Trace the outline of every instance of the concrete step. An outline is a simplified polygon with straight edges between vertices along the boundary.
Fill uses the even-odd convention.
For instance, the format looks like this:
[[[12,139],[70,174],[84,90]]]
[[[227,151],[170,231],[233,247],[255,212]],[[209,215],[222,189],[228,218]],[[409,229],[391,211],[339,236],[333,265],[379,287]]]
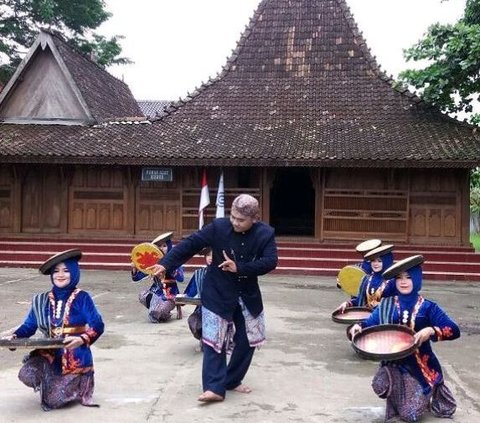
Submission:
[[[46,239],[0,238],[0,267],[22,267],[37,268],[50,256],[60,251],[72,248],[79,248],[83,251],[82,268],[92,269],[130,270],[130,256],[132,248],[141,241],[131,239],[97,240],[75,239]],[[279,255],[279,264],[274,273],[281,274],[330,276],[335,277],[340,269],[349,264],[354,264],[360,261],[361,257],[355,251],[353,244],[331,244],[327,245],[313,242],[293,242],[279,241],[278,245]],[[426,260],[424,267],[425,278],[439,280],[480,281],[480,254],[474,252],[472,248],[464,247],[453,247],[407,246],[402,245],[395,248],[394,255],[396,260],[415,254],[423,254]],[[191,271],[204,264],[204,258],[200,256],[195,256],[185,264],[185,270]]]

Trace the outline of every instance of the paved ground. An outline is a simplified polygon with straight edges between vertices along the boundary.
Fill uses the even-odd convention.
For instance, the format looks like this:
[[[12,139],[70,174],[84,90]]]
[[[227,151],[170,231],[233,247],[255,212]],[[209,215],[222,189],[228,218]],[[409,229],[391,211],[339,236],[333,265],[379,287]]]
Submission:
[[[83,271],[81,287],[92,294],[106,322],[106,332],[93,347],[96,370],[96,389],[94,399],[102,406],[97,409],[77,405],[46,413],[41,410],[38,395],[18,381],[17,374],[25,350],[10,351],[0,348],[0,418],[2,422],[89,422],[94,420],[104,422],[260,422],[383,422],[384,402],[375,396],[369,385],[378,363],[359,359],[345,338],[345,326],[332,322],[330,313],[346,296],[335,287],[334,278],[270,276],[262,279],[268,329],[268,343],[255,354],[252,366],[245,382],[255,390],[250,394],[230,393],[223,403],[204,405],[196,400],[201,391],[201,353],[195,352],[196,342],[190,334],[185,319],[164,324],[148,324],[145,311],[135,298],[142,285],[131,283],[126,272]],[[458,409],[453,421],[465,423],[480,421],[480,284],[427,282],[424,287],[424,295],[438,302],[462,327],[462,337],[456,341],[436,344],[436,351],[442,363],[447,381],[458,401]],[[4,334],[20,324],[28,310],[32,294],[48,289],[50,282],[33,270],[0,268],[0,334]],[[429,415],[423,422],[439,421]],[[190,306],[185,306],[185,315],[194,309]]]

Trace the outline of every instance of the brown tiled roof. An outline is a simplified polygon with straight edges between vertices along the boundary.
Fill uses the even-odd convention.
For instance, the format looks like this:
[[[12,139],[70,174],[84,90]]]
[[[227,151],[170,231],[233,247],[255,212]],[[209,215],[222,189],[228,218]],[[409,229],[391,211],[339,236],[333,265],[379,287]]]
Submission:
[[[355,125],[340,127],[332,127],[330,141],[319,145],[314,138],[304,138],[301,150],[290,141],[297,136],[294,129],[273,128],[269,130],[244,125],[240,123],[221,124],[214,128],[219,137],[208,139],[194,136],[206,130],[199,125],[193,133],[193,137],[186,138],[184,127],[167,127],[168,123],[161,125],[144,122],[117,122],[93,127],[77,126],[0,124],[0,161],[5,162],[48,163],[80,163],[154,165],[269,166],[377,167],[427,167],[472,168],[480,163],[480,141],[470,128],[451,121],[443,125],[451,134],[437,131],[424,138],[422,147],[407,141],[422,135],[418,125],[406,128],[398,124],[396,133],[386,135],[382,127],[365,129]],[[355,143],[360,137],[366,143],[360,148],[355,148]],[[228,142],[228,135],[235,133],[235,143]]]
[[[122,81],[116,78],[94,62],[78,52],[57,35],[51,34],[54,42],[64,62],[72,76],[84,99],[94,119],[99,123],[114,119],[132,117],[138,117],[143,115],[128,86]]]
[[[106,124],[88,128],[42,127],[0,125],[0,156],[3,161],[180,165],[256,166],[393,167],[459,167],[470,168],[480,164],[480,137],[472,127],[454,120],[425,105],[409,92],[392,88],[392,81],[381,72],[360,35],[344,0],[263,0],[222,72],[183,101],[171,106],[167,115],[152,123]]]
[[[166,100],[136,100],[144,116],[150,119],[154,119],[162,116],[166,114],[165,109],[173,102]]]
[[[309,161],[366,160],[391,161],[446,160],[477,160],[480,140],[468,127],[458,123],[421,103],[419,99],[407,91],[393,88],[391,79],[382,73],[367,47],[344,0],[263,0],[222,72],[187,98],[184,103],[173,104],[170,115],[159,120],[164,127],[162,139],[199,141],[197,149],[199,156],[218,150],[226,149],[225,156],[236,157],[268,158],[280,164],[292,160],[292,164]]]

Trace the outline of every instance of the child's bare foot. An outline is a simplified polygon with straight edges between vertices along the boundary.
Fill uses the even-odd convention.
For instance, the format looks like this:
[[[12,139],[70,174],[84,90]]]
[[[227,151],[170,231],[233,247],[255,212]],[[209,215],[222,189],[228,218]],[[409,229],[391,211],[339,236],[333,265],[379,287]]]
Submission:
[[[221,396],[211,391],[208,391],[208,390],[204,392],[198,397],[198,401],[205,402],[219,402],[224,400],[224,397]]]
[[[246,385],[242,384],[241,384],[232,390],[241,393],[251,393],[252,391],[252,389]]]

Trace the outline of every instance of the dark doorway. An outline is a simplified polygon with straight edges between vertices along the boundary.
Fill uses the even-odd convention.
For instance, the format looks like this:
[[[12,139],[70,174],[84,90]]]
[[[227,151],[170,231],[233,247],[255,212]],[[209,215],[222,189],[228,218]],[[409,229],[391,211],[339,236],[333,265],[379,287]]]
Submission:
[[[309,171],[310,170],[301,168],[287,168],[285,169],[277,169],[275,175],[270,195],[270,224],[276,229],[276,235],[314,236],[315,193]]]

